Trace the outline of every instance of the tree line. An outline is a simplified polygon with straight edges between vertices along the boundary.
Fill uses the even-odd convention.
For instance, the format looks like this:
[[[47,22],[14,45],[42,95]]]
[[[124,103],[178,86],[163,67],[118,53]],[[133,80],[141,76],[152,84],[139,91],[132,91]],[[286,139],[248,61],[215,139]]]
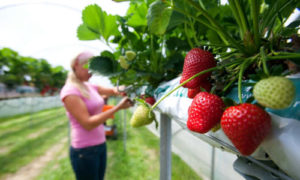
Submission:
[[[37,88],[39,92],[43,95],[48,92],[54,93],[60,89],[63,85],[65,81],[68,71],[61,66],[52,66],[44,59],[38,59],[31,57],[20,56],[17,52],[9,48],[2,48],[0,51],[0,83],[4,83],[7,89],[13,89],[18,86],[25,85]]]

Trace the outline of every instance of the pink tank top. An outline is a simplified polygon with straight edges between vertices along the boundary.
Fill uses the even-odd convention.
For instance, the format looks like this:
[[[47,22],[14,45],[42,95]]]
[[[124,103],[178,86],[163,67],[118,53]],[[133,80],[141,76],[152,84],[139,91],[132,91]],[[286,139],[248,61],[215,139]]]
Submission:
[[[105,136],[104,125],[102,124],[95,128],[89,131],[85,130],[79,123],[71,114],[71,113],[67,111],[66,113],[70,121],[71,135],[71,143],[72,147],[77,148],[82,148],[101,144],[105,142],[106,140]],[[68,96],[69,95],[75,95],[80,97],[86,105],[90,116],[101,113],[103,108],[104,102],[103,98],[99,95],[96,84],[95,86],[89,83],[84,83],[87,85],[89,92],[90,98],[86,98],[82,96],[79,90],[71,84],[67,83],[68,84],[65,84],[60,93],[60,97],[62,102],[64,103],[64,98]]]

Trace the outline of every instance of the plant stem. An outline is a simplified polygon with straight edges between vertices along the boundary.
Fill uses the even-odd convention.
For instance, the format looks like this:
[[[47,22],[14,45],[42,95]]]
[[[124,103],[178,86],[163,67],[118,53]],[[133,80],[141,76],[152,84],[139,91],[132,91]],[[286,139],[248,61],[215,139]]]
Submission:
[[[240,4],[239,0],[234,0],[235,4],[236,7],[241,21],[242,29],[243,27],[243,31],[245,34],[248,30],[248,24],[247,20],[245,16],[245,14]]]
[[[266,62],[267,60],[266,53],[265,55],[264,49],[262,46],[260,49],[260,52],[262,60],[264,73],[268,76],[270,75],[270,74],[268,70]]]
[[[193,36],[194,40],[197,45],[199,44],[199,42],[196,35],[197,35],[196,31],[194,27],[195,22],[193,21],[191,25],[191,28],[193,32]]]
[[[182,10],[175,7],[176,6],[172,6],[169,4],[167,4],[171,6],[173,10],[185,15],[192,18],[200,23],[204,25],[208,28],[214,31],[218,31],[217,30],[216,28],[212,26],[208,23],[196,17],[195,16],[188,13]],[[164,3],[166,3],[165,1]]]
[[[230,42],[230,43],[234,45],[234,47],[238,49],[242,52],[245,52],[245,49],[234,40],[223,28],[219,25],[215,19],[210,16],[208,12],[203,9],[197,4],[191,0],[187,0],[191,5],[203,14],[203,16],[207,18],[209,22],[215,26],[216,28],[215,32],[216,31],[219,34],[221,34],[221,37],[224,36],[224,38]]]
[[[262,21],[264,22],[261,26],[262,29],[264,29],[268,28],[268,34],[266,38],[268,39],[272,31],[273,27],[274,24],[276,19],[281,12],[291,4],[296,2],[292,0],[286,0],[283,5],[280,5],[280,2],[282,1],[274,1],[277,2],[273,4],[276,4],[272,6],[269,11],[266,17],[267,18]]]
[[[248,61],[244,61],[241,66],[239,74],[238,83],[238,97],[241,105],[242,102],[243,104],[242,95],[242,79],[244,71],[246,67],[246,65]]]
[[[187,39],[188,43],[191,49],[192,48],[194,47],[192,42],[187,31],[187,23],[184,23],[184,29]]]
[[[268,56],[266,57],[268,61],[269,60],[275,60],[290,59],[298,59],[300,62],[299,58],[300,60],[300,53],[294,53],[294,55],[290,54],[292,55],[284,55],[272,56]]]
[[[230,48],[234,47],[234,46],[222,44],[217,44],[202,42],[200,42],[198,43],[204,46],[210,46],[221,47],[225,47]]]
[[[251,12],[253,20],[254,35],[254,39],[256,47],[259,47],[260,45],[260,35],[258,25],[258,20],[260,4],[259,5],[258,0],[250,0],[251,6]]]
[[[193,79],[199,76],[208,72],[215,71],[213,70],[221,69],[225,67],[236,63],[237,62],[232,62],[234,63],[230,63],[223,65],[218,66],[211,68],[207,69],[196,74],[191,77],[185,81],[180,84],[176,87],[166,94],[161,98],[152,106],[151,110],[155,109],[158,104],[171,94],[178,89]]]
[[[242,24],[240,18],[239,14],[238,16],[238,11],[235,5],[234,0],[228,0],[229,4],[230,7],[237,22],[238,26],[239,26],[241,31],[240,32],[241,39],[243,38],[244,30],[243,32]]]
[[[221,66],[217,67],[219,66],[215,67],[214,67],[200,72],[194,75],[182,83],[180,84],[165,95],[161,98],[152,106],[152,110],[155,109],[156,106],[163,100],[168,96],[181,87],[193,79],[205,73],[221,68],[219,67]]]
[[[222,92],[226,92],[229,87],[236,81],[236,78],[237,80],[239,76],[236,75],[234,78],[235,79],[233,79],[226,85],[222,91]]]

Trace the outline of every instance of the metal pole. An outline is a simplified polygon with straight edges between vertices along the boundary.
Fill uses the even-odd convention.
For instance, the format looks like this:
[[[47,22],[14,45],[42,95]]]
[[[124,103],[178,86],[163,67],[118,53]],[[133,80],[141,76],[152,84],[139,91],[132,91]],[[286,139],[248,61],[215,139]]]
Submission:
[[[33,116],[33,107],[34,109],[33,105],[34,105],[33,101],[33,97],[29,97],[30,99],[30,116],[29,125],[31,129],[33,124],[32,122]],[[26,100],[26,97],[25,98]]]
[[[124,152],[126,152],[126,141],[127,137],[126,126],[126,120],[127,122],[126,118],[127,120],[126,116],[127,118],[126,110],[123,111],[124,114],[123,117],[124,115],[123,119],[124,123],[123,134],[123,138]]]
[[[160,121],[160,180],[171,180],[171,164],[172,166],[171,159],[171,138],[172,140],[171,131],[171,120],[167,115],[163,114],[161,114]]]
[[[214,176],[215,164],[215,148],[216,147],[212,146],[212,150],[211,165],[211,173],[210,177],[212,177],[209,179],[214,180]]]

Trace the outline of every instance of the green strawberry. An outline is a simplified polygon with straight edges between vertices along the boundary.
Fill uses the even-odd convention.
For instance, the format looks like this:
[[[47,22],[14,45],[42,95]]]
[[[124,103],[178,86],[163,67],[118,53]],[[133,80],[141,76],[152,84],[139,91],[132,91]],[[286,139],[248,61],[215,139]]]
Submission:
[[[296,92],[295,87],[291,81],[284,77],[274,76],[259,81],[254,87],[253,92],[254,96],[258,103],[262,105],[263,106],[274,109],[283,109],[288,107],[293,101],[295,97]]]
[[[128,61],[131,61],[135,59],[136,55],[136,53],[132,51],[127,51],[126,50],[125,55]]]
[[[132,116],[130,121],[130,125],[133,127],[138,127],[146,125],[152,123],[155,119],[155,115],[153,111],[151,111],[151,109],[149,105],[145,104],[140,104],[136,109]]]
[[[124,56],[120,56],[119,59],[120,66],[124,69],[128,69],[129,65],[126,60]]]

